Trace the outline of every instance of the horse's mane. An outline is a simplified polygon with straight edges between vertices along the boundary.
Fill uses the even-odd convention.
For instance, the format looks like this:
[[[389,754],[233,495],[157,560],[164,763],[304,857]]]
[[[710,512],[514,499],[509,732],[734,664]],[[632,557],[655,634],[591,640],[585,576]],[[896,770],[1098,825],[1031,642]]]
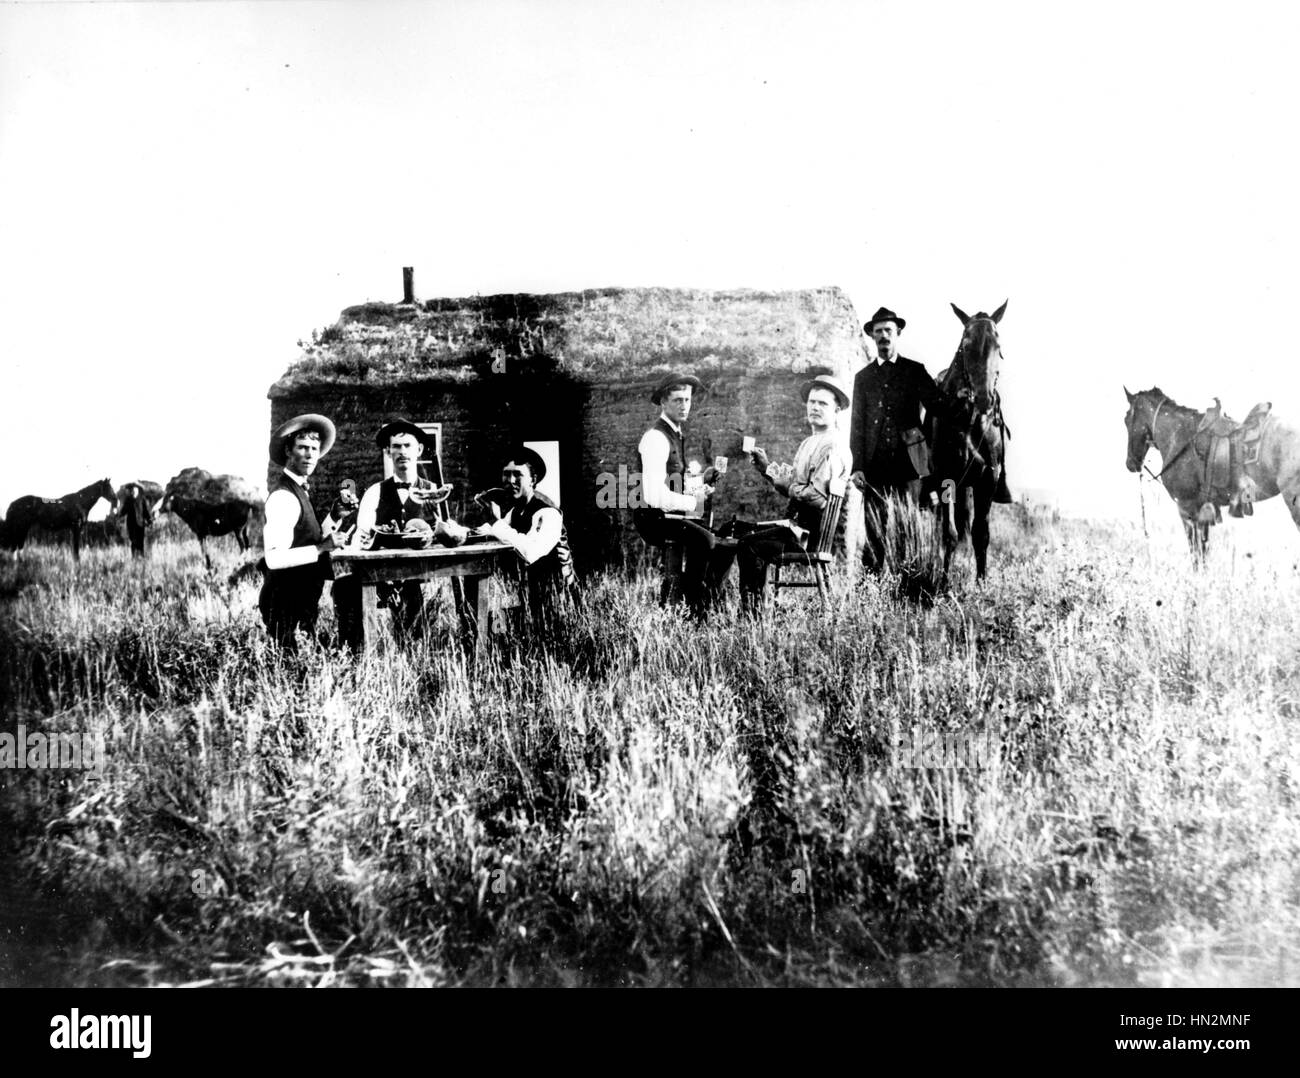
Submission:
[[[1150,389],[1142,392],[1154,395],[1158,404],[1162,405],[1167,410],[1171,410],[1180,415],[1187,418],[1199,417],[1202,413],[1193,408],[1179,404],[1156,385]]]

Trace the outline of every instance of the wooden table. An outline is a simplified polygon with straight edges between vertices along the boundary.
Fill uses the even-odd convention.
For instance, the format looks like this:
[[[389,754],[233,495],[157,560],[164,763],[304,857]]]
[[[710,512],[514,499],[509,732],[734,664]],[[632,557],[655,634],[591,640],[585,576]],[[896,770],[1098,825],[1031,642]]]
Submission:
[[[481,654],[490,636],[488,589],[479,585],[499,567],[503,555],[513,551],[509,545],[495,540],[468,542],[460,547],[435,546],[422,550],[336,550],[329,554],[330,578],[337,580],[349,576],[360,584],[362,649],[364,653],[373,653],[381,634],[376,589],[383,582],[427,581],[446,577],[460,580],[465,589],[461,617],[473,619],[476,633],[476,655]]]

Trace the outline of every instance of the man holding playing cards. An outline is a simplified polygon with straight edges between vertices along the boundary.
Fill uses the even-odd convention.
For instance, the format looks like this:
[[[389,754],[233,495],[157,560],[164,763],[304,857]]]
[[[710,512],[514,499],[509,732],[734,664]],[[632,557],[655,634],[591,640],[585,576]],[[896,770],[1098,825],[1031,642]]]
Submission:
[[[812,433],[798,446],[792,465],[772,463],[764,449],[756,447],[751,454],[752,462],[779,493],[788,496],[787,517],[793,528],[784,523],[761,527],[742,537],[738,561],[742,608],[753,613],[761,609],[765,599],[770,566],[782,553],[800,551],[819,534],[822,516],[833,484],[842,489],[850,471],[850,455],[838,422],[841,413],[850,406],[850,397],[837,378],[823,373],[801,387],[806,403],[806,418]],[[836,540],[836,553],[842,553],[844,518],[842,513]]]
[[[660,415],[637,444],[641,470],[641,488],[644,505],[633,510],[633,523],[644,541],[651,545],[680,544],[685,559],[680,584],[691,613],[701,619],[715,602],[736,554],[736,540],[715,535],[703,522],[703,504],[712,493],[710,469],[700,477],[703,481],[697,496],[684,493],[687,464],[683,426],[692,408],[693,394],[704,391],[701,381],[692,374],[674,373],[663,380],[651,396],[651,402],[660,407]],[[660,595],[661,604],[675,599],[676,581],[666,579]]]

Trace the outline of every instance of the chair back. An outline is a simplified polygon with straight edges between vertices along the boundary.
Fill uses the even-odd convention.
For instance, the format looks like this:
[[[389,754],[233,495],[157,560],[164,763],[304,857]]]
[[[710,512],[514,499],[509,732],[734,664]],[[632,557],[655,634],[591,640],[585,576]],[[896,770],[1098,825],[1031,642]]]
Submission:
[[[810,549],[810,553],[828,554],[832,552],[842,508],[846,495],[847,485],[845,479],[834,479],[829,484],[827,504],[822,514],[820,528],[814,544]]]

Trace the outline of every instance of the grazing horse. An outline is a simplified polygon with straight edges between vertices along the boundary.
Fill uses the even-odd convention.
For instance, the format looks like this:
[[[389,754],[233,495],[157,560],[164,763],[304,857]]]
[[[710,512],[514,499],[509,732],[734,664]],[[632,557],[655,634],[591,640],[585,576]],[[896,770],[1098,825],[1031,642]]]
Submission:
[[[172,512],[186,523],[198,538],[206,566],[212,569],[208,538],[233,533],[241,553],[250,548],[249,524],[261,505],[261,500],[246,481],[230,475],[213,475],[199,468],[188,468],[170,480],[160,510]]]
[[[1268,411],[1260,421],[1258,431],[1258,460],[1244,459],[1234,490],[1209,489],[1205,485],[1206,468],[1195,443],[1198,432],[1204,427],[1206,414],[1178,404],[1157,387],[1135,393],[1125,390],[1129,406],[1125,419],[1127,434],[1126,466],[1130,472],[1139,473],[1148,450],[1154,446],[1160,453],[1164,463],[1157,477],[1177,505],[1193,557],[1205,555],[1210,526],[1220,519],[1219,508],[1237,502],[1247,514],[1251,503],[1281,494],[1296,526],[1300,529],[1300,431]]]
[[[114,510],[119,502],[109,478],[104,478],[80,490],[56,499],[50,499],[29,495],[18,498],[9,505],[3,528],[3,547],[16,551],[23,547],[32,526],[39,526],[53,533],[70,528],[74,558],[80,559],[81,536],[88,514],[100,498],[105,499]]]
[[[991,315],[981,312],[969,317],[953,303],[952,308],[965,329],[952,365],[937,380],[944,401],[932,419],[933,485],[937,487],[944,514],[944,569],[946,575],[958,542],[969,532],[975,556],[978,581],[986,576],[989,535],[988,517],[1004,461],[1004,428],[997,388],[1001,358],[997,326],[1006,309],[1006,302]]]

